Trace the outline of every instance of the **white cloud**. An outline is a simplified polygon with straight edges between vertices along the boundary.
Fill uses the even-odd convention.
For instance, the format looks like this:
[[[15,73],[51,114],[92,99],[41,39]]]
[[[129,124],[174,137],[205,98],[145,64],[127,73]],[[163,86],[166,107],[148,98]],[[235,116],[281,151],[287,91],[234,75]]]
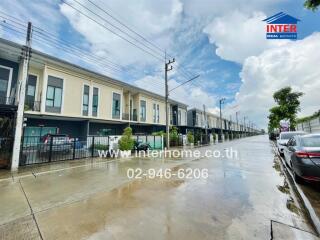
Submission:
[[[110,11],[110,6],[112,6],[112,15],[113,11],[121,13],[121,19],[139,32],[148,38],[152,42],[154,42],[162,48],[167,48],[171,40],[170,30],[175,27],[175,23],[179,20],[182,10],[182,5],[179,0],[170,1],[168,0],[159,2],[144,0],[137,1],[133,4],[130,4],[126,1],[112,0],[107,2],[96,2],[103,8]],[[92,51],[109,57],[124,65],[129,64],[139,64],[143,67],[147,64],[154,64],[154,58],[102,27],[63,3],[60,7],[62,14],[67,17],[73,27],[84,36],[87,41],[92,45]],[[74,4],[74,6],[89,15],[108,28],[142,47],[133,39],[118,30],[98,17],[78,5]],[[99,15],[121,28],[137,39],[138,37],[128,31],[107,15],[93,7],[89,2],[81,0],[82,4],[91,9]],[[151,50],[144,47],[148,51],[156,55],[156,50]],[[142,40],[145,44],[146,42]],[[150,47],[154,49],[151,45]]]
[[[247,1],[241,0],[226,1],[216,0],[198,0],[196,1],[184,0],[184,12],[189,16],[198,18],[201,17],[207,18],[210,20],[212,17],[221,16],[233,11],[233,10],[237,9],[242,12],[246,13],[250,13],[257,10],[268,10],[274,7],[274,5],[288,0],[245,0]]]
[[[320,87],[320,69],[317,63],[320,63],[320,55],[317,53],[320,48],[320,33],[315,33],[310,36],[302,40],[288,42],[285,46],[269,49],[257,56],[253,56],[246,59],[240,74],[243,83],[239,91],[236,96],[235,104],[239,105],[240,114],[248,116],[254,121],[264,127],[266,126],[268,113],[269,108],[275,105],[272,95],[276,91],[285,86],[291,86],[294,90],[306,93],[301,99],[301,111],[300,116],[306,115],[310,114],[319,109],[319,102],[317,101]]]
[[[202,31],[208,35],[210,43],[215,44],[216,48],[216,54],[223,59],[241,63],[248,57],[258,55],[266,49],[282,45],[283,45],[288,41],[280,40],[276,40],[270,41],[265,38],[265,24],[262,20],[266,18],[265,14],[261,12],[256,12],[249,14],[244,13],[236,10],[222,17],[217,17],[208,25]]]

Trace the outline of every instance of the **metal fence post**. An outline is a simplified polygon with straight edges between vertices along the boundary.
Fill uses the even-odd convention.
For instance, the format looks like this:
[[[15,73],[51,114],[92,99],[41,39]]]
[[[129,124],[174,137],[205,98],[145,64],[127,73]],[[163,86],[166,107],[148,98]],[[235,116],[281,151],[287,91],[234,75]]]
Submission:
[[[53,136],[50,136],[50,141],[49,156],[49,162],[51,162],[52,153],[53,141]]]
[[[75,159],[76,143],[76,138],[74,138],[73,149],[73,159]]]
[[[94,157],[94,150],[95,138],[96,137],[92,136],[92,146],[91,144],[92,148],[91,151],[92,149],[91,156],[92,157]]]

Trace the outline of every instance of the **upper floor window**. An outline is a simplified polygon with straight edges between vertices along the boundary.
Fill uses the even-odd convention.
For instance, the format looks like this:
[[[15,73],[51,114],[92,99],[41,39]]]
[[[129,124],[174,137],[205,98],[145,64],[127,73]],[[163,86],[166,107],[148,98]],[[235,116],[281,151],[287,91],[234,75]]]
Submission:
[[[159,104],[155,104],[154,102],[153,107],[153,122],[155,123],[159,123],[160,118],[159,115]]]
[[[35,104],[36,87],[37,83],[37,76],[31,75],[32,74],[28,75],[26,90],[25,103],[26,106],[30,109],[34,110]]]
[[[157,123],[161,122],[160,121],[160,107],[158,103],[157,105],[157,109],[156,113],[157,117]]]
[[[99,98],[98,100],[99,94],[99,89],[95,87],[93,87],[92,105],[92,116],[95,116],[96,118],[98,111],[98,104]]]
[[[120,119],[120,109],[121,99],[121,95],[117,93],[113,93],[113,97],[112,114],[112,118],[119,119]]]
[[[46,111],[48,112],[52,112],[57,113],[61,112],[62,99],[63,85],[63,79],[51,76],[48,76],[48,81],[46,99]]]
[[[9,68],[4,66],[0,66],[0,104],[5,104],[9,103],[9,100],[11,88],[12,72],[12,68]]]
[[[178,110],[178,125],[181,125],[181,118],[182,114],[181,116],[181,110]]]
[[[82,108],[82,115],[84,116],[88,116],[89,110],[89,95],[90,87],[88,85],[84,85],[83,87],[83,91]]]
[[[145,122],[146,120],[146,101],[142,100],[140,102],[140,121],[141,121]]]
[[[156,108],[157,104],[154,103],[153,106],[153,123],[156,123],[157,118],[156,120],[157,115],[155,114],[157,113],[156,110],[157,112]]]

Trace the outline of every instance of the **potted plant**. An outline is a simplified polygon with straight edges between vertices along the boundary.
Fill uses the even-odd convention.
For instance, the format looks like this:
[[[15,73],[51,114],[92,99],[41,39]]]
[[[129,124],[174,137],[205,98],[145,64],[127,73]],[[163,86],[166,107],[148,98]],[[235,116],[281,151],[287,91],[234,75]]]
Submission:
[[[119,140],[118,144],[120,151],[121,158],[122,157],[126,157],[131,155],[131,150],[133,149],[134,145],[134,141],[132,137],[132,130],[130,127],[126,127],[128,128],[125,128],[123,133],[120,139]]]
[[[178,129],[174,126],[173,126],[170,131],[169,136],[170,134],[170,145],[173,146],[177,146],[178,144],[179,135],[178,134]]]
[[[190,146],[193,146],[194,144],[194,137],[191,131],[188,131],[187,136],[188,144],[189,142]]]

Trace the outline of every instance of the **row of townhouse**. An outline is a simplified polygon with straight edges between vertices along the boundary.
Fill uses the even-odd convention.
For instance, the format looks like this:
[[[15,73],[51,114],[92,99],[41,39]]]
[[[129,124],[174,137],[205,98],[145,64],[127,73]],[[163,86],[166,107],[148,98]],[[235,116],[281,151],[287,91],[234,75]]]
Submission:
[[[225,133],[231,133],[231,132],[235,133],[252,132],[257,131],[254,129],[247,126],[245,128],[244,125],[238,122],[236,122],[223,118],[220,119],[220,116],[195,108],[191,108],[193,109],[188,110],[187,120],[188,126],[189,126],[202,129],[206,129],[213,133],[221,134],[220,133],[222,128],[224,134]]]
[[[67,134],[78,137],[84,137],[88,135],[122,134],[123,130],[129,123],[135,133],[149,134],[155,131],[165,130],[165,97],[108,77],[34,50],[29,66],[26,92],[24,117],[26,118],[25,136],[33,136],[41,133],[42,135],[47,131],[51,131],[55,129],[61,133]],[[2,39],[0,45],[0,77],[1,81],[0,100],[2,104],[14,105],[16,94],[16,86],[21,73],[20,54],[22,46]],[[187,126],[187,105],[173,100],[169,99],[170,125]]]
[[[29,64],[25,98],[24,115],[23,142],[29,138],[41,139],[46,133],[53,133],[66,134],[75,138],[85,139],[89,136],[95,136],[118,135],[122,134],[125,127],[130,126],[135,134],[149,134],[159,131],[165,131],[166,127],[165,100],[163,96],[92,71],[38,51],[33,50],[31,60]],[[22,45],[5,40],[0,38],[0,162],[1,167],[1,152],[4,148],[3,139],[8,138],[13,140],[19,93],[17,87],[23,76],[21,54]],[[204,112],[195,108],[188,111],[187,104],[169,99],[168,109],[170,125],[178,128],[180,133],[184,134],[191,130],[197,129],[203,133],[209,129],[209,133],[218,133],[221,125],[219,117],[213,114]],[[223,131],[249,131],[232,122],[222,118],[222,125]]]

